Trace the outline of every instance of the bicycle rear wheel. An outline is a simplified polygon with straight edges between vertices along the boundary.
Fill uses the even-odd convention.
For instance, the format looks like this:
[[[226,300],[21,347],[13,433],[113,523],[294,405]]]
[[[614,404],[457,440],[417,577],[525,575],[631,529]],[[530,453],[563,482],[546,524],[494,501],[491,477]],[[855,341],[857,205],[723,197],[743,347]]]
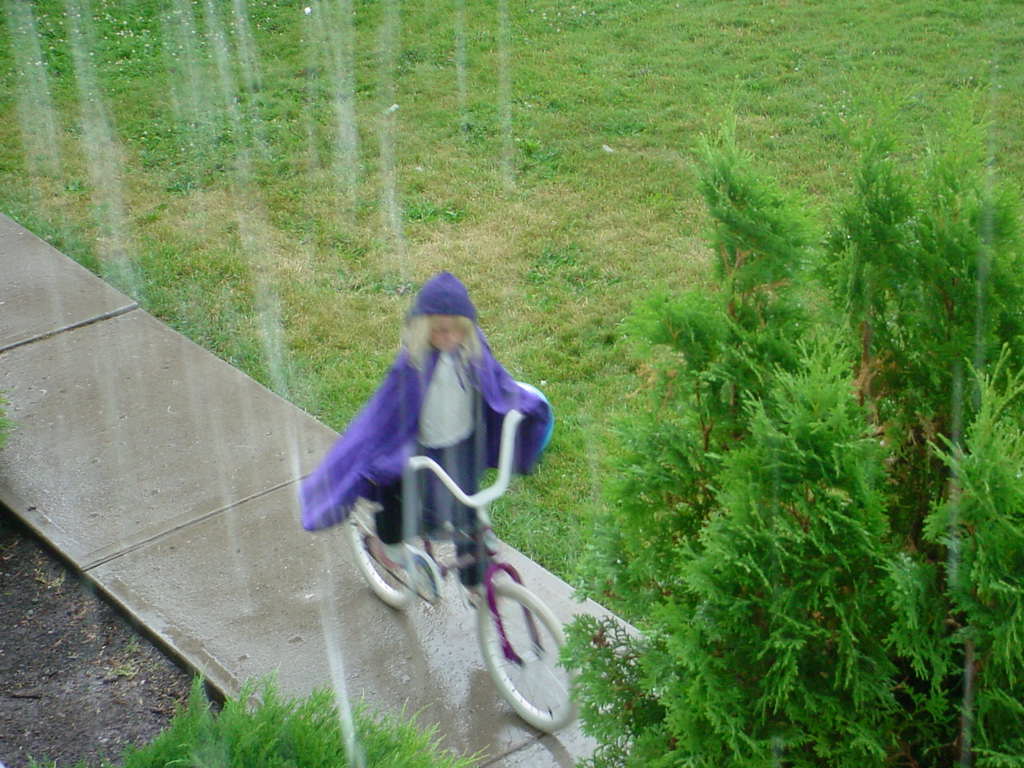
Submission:
[[[345,524],[348,537],[357,567],[364,577],[372,590],[384,603],[398,610],[404,609],[412,599],[412,591],[388,568],[374,555],[373,548],[382,546],[376,534],[373,511],[370,506],[360,503],[354,508]]]
[[[478,607],[478,637],[485,664],[499,692],[523,720],[542,731],[553,732],[565,726],[575,718],[576,710],[571,698],[571,676],[559,663],[559,654],[564,641],[564,634],[560,623],[547,606],[523,586],[511,581],[495,582],[496,614],[485,602]],[[502,622],[499,630],[498,616]]]

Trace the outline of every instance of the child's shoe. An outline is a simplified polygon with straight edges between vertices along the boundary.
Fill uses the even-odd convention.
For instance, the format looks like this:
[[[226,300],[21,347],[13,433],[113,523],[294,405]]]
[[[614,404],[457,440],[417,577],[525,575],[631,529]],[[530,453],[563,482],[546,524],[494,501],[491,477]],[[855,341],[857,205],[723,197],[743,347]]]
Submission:
[[[390,570],[400,569],[404,570],[407,569],[407,551],[404,543],[397,543],[391,544],[381,542],[381,553],[383,556],[380,561]]]

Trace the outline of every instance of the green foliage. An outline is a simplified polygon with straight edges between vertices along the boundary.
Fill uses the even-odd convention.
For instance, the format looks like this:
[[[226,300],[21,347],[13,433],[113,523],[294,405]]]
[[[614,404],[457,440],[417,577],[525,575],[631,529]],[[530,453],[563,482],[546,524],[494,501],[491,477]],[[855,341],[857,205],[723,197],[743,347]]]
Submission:
[[[127,750],[119,763],[125,768],[165,768],[169,766],[219,766],[225,768],[337,768],[357,764],[349,754],[332,692],[321,688],[302,700],[283,698],[271,681],[246,685],[238,697],[227,700],[220,712],[214,712],[205,696],[202,680],[196,679],[187,705],[176,714],[167,730],[145,747]],[[367,768],[468,768],[472,761],[441,751],[429,732],[418,730],[414,720],[370,717],[364,709],[357,709],[354,715],[357,745]]]
[[[9,433],[13,428],[13,424],[6,417],[6,408],[8,402],[0,391],[0,448],[2,448],[6,442]]]
[[[977,148],[980,135],[969,125],[927,156],[920,171],[899,164],[888,136],[876,131],[866,143],[855,191],[839,208],[837,222],[819,247],[801,202],[782,194],[727,140],[704,150],[701,186],[715,223],[711,243],[720,256],[715,289],[653,298],[638,311],[631,328],[653,343],[648,410],[622,429],[621,473],[589,559],[590,586],[645,630],[636,637],[587,620],[573,626],[568,659],[579,671],[584,724],[602,742],[594,766],[855,766],[897,763],[939,767],[965,757],[986,766],[1020,765],[1024,688],[1024,419],[1024,372],[1011,371],[1008,361],[1020,359],[1024,281],[1018,200],[997,184]],[[814,317],[804,298],[827,298],[836,311]]]
[[[0,392],[0,448],[7,440],[7,435],[10,431],[12,426],[10,422],[5,418],[7,415],[7,399],[3,396],[3,392]]]
[[[592,616],[581,616],[568,630],[565,658],[572,659],[586,655],[591,662],[580,668],[576,684],[588,693],[580,702],[580,715],[587,730],[599,743],[592,760],[597,765],[650,765],[662,755],[669,740],[665,727],[665,710],[656,693],[658,682],[648,676],[644,659],[655,650],[656,639],[628,634],[620,622],[607,618],[602,620]]]
[[[921,173],[899,167],[893,155],[892,141],[883,134],[874,136],[866,148],[855,192],[840,214],[840,221],[830,240],[829,255],[834,265],[832,291],[861,347],[856,382],[862,397],[895,445],[897,486],[904,491],[898,504],[902,533],[918,540],[920,519],[941,490],[945,471],[928,446],[940,434],[958,440],[976,405],[976,396],[965,391],[965,360],[982,367],[1007,343],[1019,355],[1024,324],[1024,284],[1019,278],[1023,253],[1014,197],[994,184],[975,148],[985,144],[975,128],[951,135],[948,149],[930,154]]]
[[[717,143],[705,141],[702,146],[703,171],[700,180],[700,188],[714,223],[710,244],[719,255],[716,265],[716,276],[725,289],[742,299],[748,310],[747,317],[767,302],[778,285],[792,280],[813,240],[813,228],[804,208],[805,202],[790,198],[753,166],[752,158],[737,147],[732,129],[726,129]],[[762,323],[769,318],[756,316]]]
[[[781,752],[789,765],[859,765],[883,755],[890,746],[887,725],[896,706],[887,684],[892,665],[879,663],[888,613],[878,609],[886,552],[887,529],[877,463],[882,452],[848,386],[849,363],[844,349],[833,344],[807,349],[796,373],[779,372],[765,400],[749,400],[750,436],[728,456],[718,476],[720,513],[712,517],[700,533],[700,550],[676,558],[679,578],[688,590],[682,600],[660,606],[655,620],[667,637],[668,655],[657,661],[673,670],[679,689],[666,703],[671,732],[678,735],[680,754],[701,755],[701,765],[718,765],[736,755],[767,764]]]
[[[956,639],[966,647],[966,675],[973,681],[978,730],[975,739],[980,765],[1019,765],[1024,763],[1024,637],[1024,483],[1021,478],[1024,461],[1021,402],[1024,391],[1024,371],[1007,372],[1009,354],[1005,354],[991,375],[979,377],[980,402],[977,415],[966,435],[962,448],[947,440],[941,455],[950,472],[954,488],[926,520],[925,535],[929,540],[941,543],[949,554],[947,588],[956,624]]]

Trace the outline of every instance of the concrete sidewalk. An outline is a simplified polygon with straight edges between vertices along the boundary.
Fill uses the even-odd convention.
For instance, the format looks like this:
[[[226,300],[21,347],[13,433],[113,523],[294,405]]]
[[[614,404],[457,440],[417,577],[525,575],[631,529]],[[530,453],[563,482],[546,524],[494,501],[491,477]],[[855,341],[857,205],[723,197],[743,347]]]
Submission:
[[[276,673],[282,693],[298,696],[343,680],[352,699],[392,713],[417,713],[422,726],[436,723],[443,746],[463,754],[486,753],[480,766],[567,767],[594,748],[574,724],[555,736],[543,736],[522,723],[497,695],[478,655],[472,613],[454,598],[434,608],[419,603],[400,615],[374,598],[351,563],[338,529],[310,535],[299,526],[295,484],[315,466],[336,436],[333,431],[147,314],[133,301],[0,214],[0,384],[17,427],[0,456],[0,501],[73,563],[110,598],[225,694],[236,695],[246,679]],[[527,583],[565,621],[578,612],[605,614],[595,603],[576,604],[567,585],[514,551],[505,556],[522,570]]]

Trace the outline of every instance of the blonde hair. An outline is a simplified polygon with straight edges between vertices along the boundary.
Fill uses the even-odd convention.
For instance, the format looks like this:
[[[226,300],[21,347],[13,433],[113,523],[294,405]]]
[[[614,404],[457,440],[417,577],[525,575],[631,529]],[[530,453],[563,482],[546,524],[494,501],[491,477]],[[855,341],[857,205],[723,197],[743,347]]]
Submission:
[[[431,338],[431,315],[412,315],[407,321],[403,329],[401,339],[403,346],[407,349],[410,359],[418,369],[423,369],[432,349]],[[482,346],[473,321],[467,317],[457,316],[456,320],[463,331],[463,340],[459,349],[460,357],[464,363],[479,361],[482,354]]]

